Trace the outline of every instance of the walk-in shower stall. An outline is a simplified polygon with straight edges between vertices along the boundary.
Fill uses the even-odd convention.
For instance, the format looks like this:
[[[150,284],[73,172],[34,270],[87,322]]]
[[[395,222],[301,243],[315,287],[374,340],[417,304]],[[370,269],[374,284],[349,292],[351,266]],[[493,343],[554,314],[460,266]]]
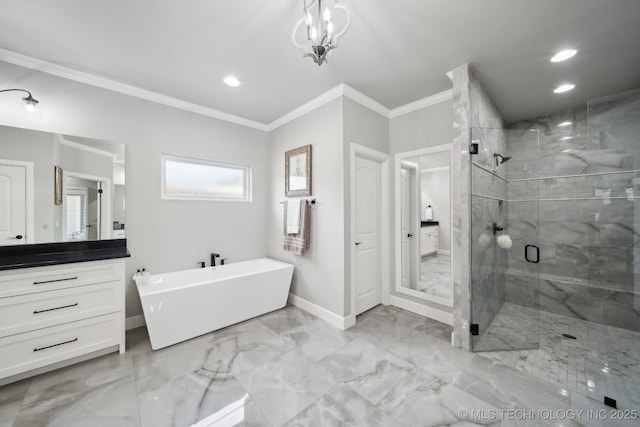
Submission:
[[[622,408],[640,409],[640,90],[591,101],[586,108],[513,123],[502,129],[473,128],[471,132],[471,166],[471,308],[472,350],[477,351],[514,351],[499,354],[506,363],[571,390]]]

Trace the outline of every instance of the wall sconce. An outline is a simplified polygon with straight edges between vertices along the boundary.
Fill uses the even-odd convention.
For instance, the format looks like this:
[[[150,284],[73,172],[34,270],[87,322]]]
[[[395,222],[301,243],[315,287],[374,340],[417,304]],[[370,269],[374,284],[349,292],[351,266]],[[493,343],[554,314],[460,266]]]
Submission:
[[[29,114],[39,114],[39,101],[34,98],[33,97],[30,91],[22,89],[4,89],[0,91],[1,92],[10,92],[14,91],[23,92],[27,94],[27,96],[22,98],[23,103],[21,110],[21,115],[24,115],[25,112]]]

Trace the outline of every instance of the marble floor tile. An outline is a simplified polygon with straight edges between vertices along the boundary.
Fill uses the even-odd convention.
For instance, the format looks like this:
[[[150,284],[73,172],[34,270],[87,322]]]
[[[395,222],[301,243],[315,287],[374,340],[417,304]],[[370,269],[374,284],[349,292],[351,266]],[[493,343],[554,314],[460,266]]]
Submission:
[[[234,335],[225,337],[213,342],[208,352],[204,366],[208,370],[217,372],[232,373],[236,376],[244,372],[252,369],[291,350],[295,347],[294,341],[285,334],[278,334],[262,323],[256,323],[251,329],[240,332]]]
[[[398,341],[387,347],[386,351],[395,355],[415,366],[421,367],[435,374],[439,377],[449,382],[455,382],[461,373],[463,368],[469,363],[473,355],[466,352],[459,352],[457,359],[446,347],[450,347],[450,345],[441,341],[437,338],[430,336],[418,331],[414,331],[403,336]]]
[[[10,427],[13,423],[14,419],[21,407],[28,388],[32,380],[31,379],[27,379],[0,387],[0,427]]]
[[[221,417],[216,417],[216,419],[204,419],[191,427],[272,427],[254,401],[249,401],[240,407],[229,412],[225,412],[225,415]]]
[[[64,393],[60,396],[23,405],[16,417],[13,427],[82,427],[100,425],[104,425],[120,427],[141,426],[140,422],[134,377],[129,377],[106,383],[74,394]]]
[[[329,325],[323,326],[314,322],[306,325],[298,327],[291,331],[287,332],[280,332],[291,340],[310,358],[317,361],[339,349],[351,341],[346,332],[337,329]]]
[[[486,425],[499,424],[501,420],[500,413],[491,405],[456,388],[440,378],[419,368],[415,368],[389,391],[378,404],[379,408],[399,422],[402,426],[431,426],[454,425],[461,423],[467,423],[471,425]]]
[[[401,427],[399,423],[346,385],[341,383],[322,396],[306,409],[285,424],[285,427]]]
[[[414,330],[413,325],[409,322],[412,318],[405,315],[399,316],[393,315],[388,316],[372,315],[359,319],[358,317],[356,325],[347,330],[347,337],[354,339],[360,338],[368,341],[382,348],[386,348],[402,336]]]
[[[132,378],[134,374],[133,365],[131,359],[114,353],[46,373],[38,376],[33,379],[24,398],[24,405],[41,401],[68,396],[72,397],[118,383],[122,380]]]
[[[333,387],[337,383],[324,368],[309,358],[300,349],[295,349],[252,370],[239,375],[238,379],[249,393],[269,422],[273,425],[279,426],[296,415]]]
[[[260,317],[260,321],[276,332],[289,332],[297,330],[298,328],[307,326],[313,323],[327,323],[322,321],[315,316],[297,307],[288,305],[283,309],[272,312]]]
[[[543,409],[566,409],[570,406],[569,392],[561,386],[540,380],[530,375],[489,359],[477,354],[471,361],[468,366],[459,377],[454,386],[501,409],[518,408]]]
[[[209,353],[204,341],[199,341],[197,346],[192,342],[188,341],[158,350],[151,351],[132,356],[133,363],[135,370],[135,376],[138,381],[142,381],[154,383],[165,383],[194,371],[203,366]]]
[[[176,427],[192,425],[211,417],[215,418],[216,413],[228,406],[238,402],[244,405],[250,398],[246,391],[236,378],[231,375],[214,373],[201,369],[167,382],[160,383],[151,381],[138,381],[138,401],[142,423],[145,426],[161,427],[166,426]]]
[[[505,426],[619,426],[638,425],[636,419],[624,423],[593,418],[597,411],[610,409],[584,396],[602,397],[601,393],[617,398],[619,407],[640,410],[640,333],[551,314],[540,315],[540,349],[470,353],[450,346],[450,327],[397,308],[380,306],[358,316],[358,326],[343,332],[293,306],[156,351],[151,350],[145,327],[127,332],[128,351],[123,355],[111,354],[0,388],[0,427],[37,426],[131,426],[135,427],[190,426],[350,426],[496,425]],[[496,410],[518,409],[591,409],[591,418],[556,420],[499,418]],[[577,337],[576,341],[560,337],[564,331]]]
[[[452,295],[451,282],[451,257],[440,253],[435,256],[426,257],[421,259],[420,266],[420,278],[416,288],[420,291],[443,298],[448,298]]]
[[[372,403],[376,403],[397,383],[411,370],[411,364],[394,355],[379,348],[368,342],[361,339],[357,339],[319,361],[320,365],[327,369],[336,382],[341,382],[345,383]]]

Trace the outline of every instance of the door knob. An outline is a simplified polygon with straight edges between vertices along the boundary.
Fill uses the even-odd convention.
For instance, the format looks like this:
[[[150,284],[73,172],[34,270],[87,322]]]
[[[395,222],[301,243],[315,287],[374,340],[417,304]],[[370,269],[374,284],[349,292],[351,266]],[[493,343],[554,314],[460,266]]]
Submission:
[[[16,239],[20,240],[21,239],[24,237],[21,235],[16,235],[15,238]]]
[[[408,239],[409,238],[413,237],[413,234],[409,234],[411,233],[407,234]]]
[[[357,246],[361,244],[363,242],[355,242],[356,247]]]

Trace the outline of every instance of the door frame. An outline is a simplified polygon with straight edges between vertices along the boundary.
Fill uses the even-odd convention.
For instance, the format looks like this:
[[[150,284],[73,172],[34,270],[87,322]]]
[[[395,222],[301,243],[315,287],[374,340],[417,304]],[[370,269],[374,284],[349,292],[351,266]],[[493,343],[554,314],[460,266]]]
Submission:
[[[25,244],[31,244],[36,243],[34,232],[35,215],[34,178],[34,162],[4,159],[0,159],[0,164],[11,166],[25,167],[25,197],[26,201],[25,212],[26,216],[25,221],[25,233],[26,235]],[[53,177],[53,171],[52,169],[51,177]],[[53,198],[53,193],[51,197]]]
[[[390,158],[389,154],[352,142],[350,146],[350,233],[349,240],[350,296],[350,313],[345,319],[345,329],[356,324],[356,271],[355,267],[356,255],[355,247],[356,237],[356,208],[355,204],[356,184],[356,157],[361,157],[380,163],[380,201],[379,242],[380,288],[381,304],[389,305],[391,284],[389,271],[390,221],[389,203],[390,197]]]
[[[453,267],[458,260],[453,258],[456,256],[452,250],[450,256],[450,281],[451,293],[449,298],[444,298],[411,289],[403,288],[401,282],[401,252],[399,249],[401,244],[400,227],[401,229],[400,218],[401,213],[400,206],[400,177],[401,163],[403,159],[425,155],[445,152],[449,153],[450,168],[449,169],[449,190],[452,194],[453,170],[451,164],[453,157],[453,144],[449,143],[400,153],[396,153],[395,158],[394,179],[395,187],[395,204],[394,202],[395,221],[393,230],[396,248],[395,257],[395,290],[396,292],[439,304],[446,307],[453,307],[453,296],[454,292],[453,285]],[[450,235],[450,241],[453,242],[453,197],[450,197],[449,216],[451,226]]]
[[[409,277],[410,285],[419,279],[420,275],[420,248],[421,230],[415,226],[420,219],[420,213],[421,209],[420,202],[420,165],[406,160],[400,160],[400,171],[403,169],[407,170],[409,182],[409,193],[411,197],[407,208],[409,212],[409,224],[408,232],[413,234],[416,238],[409,242]],[[399,220],[401,232],[396,237],[399,241],[398,248],[400,248],[400,254],[402,254],[402,239],[403,239],[401,226],[402,222],[402,184],[400,181],[399,199],[400,213]],[[400,281],[402,281],[402,260],[401,258],[400,271]],[[402,289],[415,289],[410,286],[407,288]]]

